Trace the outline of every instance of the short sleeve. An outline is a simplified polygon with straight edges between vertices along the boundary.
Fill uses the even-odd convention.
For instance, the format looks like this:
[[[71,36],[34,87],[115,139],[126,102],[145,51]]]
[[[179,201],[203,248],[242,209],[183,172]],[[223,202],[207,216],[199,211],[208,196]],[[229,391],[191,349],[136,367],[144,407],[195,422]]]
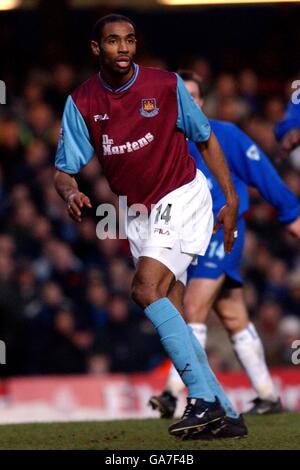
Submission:
[[[66,102],[62,119],[61,133],[57,148],[55,160],[55,167],[59,170],[71,174],[75,174],[79,172],[81,168],[87,165],[95,153],[94,149],[90,142],[89,133],[85,122],[81,114],[71,96],[69,96]]]
[[[195,142],[201,142],[206,141],[210,138],[211,128],[208,119],[196,103],[186,88],[182,79],[177,74],[177,92],[178,110],[177,127],[184,132],[187,138]]]

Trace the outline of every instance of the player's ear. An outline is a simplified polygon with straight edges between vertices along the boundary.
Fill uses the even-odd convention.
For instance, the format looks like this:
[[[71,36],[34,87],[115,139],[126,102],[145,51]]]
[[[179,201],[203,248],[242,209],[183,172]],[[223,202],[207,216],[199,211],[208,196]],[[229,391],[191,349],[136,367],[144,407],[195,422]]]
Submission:
[[[91,46],[92,52],[95,56],[99,56],[100,54],[100,48],[98,42],[94,40],[91,41]]]

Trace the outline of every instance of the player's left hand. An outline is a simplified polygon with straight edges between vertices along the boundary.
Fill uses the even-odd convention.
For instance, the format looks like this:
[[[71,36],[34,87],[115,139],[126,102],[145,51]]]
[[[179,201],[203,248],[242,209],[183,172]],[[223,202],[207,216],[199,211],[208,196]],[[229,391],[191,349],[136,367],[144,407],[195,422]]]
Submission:
[[[300,238],[300,215],[295,221],[291,223],[286,226],[287,230],[293,235],[298,238]]]
[[[216,233],[219,229],[222,224],[224,228],[224,250],[226,254],[230,253],[233,247],[235,239],[237,238],[237,232],[236,228],[237,224],[238,204],[233,204],[231,205],[227,204],[222,207],[218,214],[216,223],[214,227],[213,233]]]

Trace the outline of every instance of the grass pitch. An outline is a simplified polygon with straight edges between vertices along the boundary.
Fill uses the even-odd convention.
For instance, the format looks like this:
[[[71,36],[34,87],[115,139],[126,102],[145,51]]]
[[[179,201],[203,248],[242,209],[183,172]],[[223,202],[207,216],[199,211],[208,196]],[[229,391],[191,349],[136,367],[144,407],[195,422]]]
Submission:
[[[172,421],[157,419],[116,421],[106,422],[86,422],[31,424],[0,425],[0,450],[139,450],[272,450],[281,449],[285,450],[300,449],[300,413],[284,413],[282,414],[259,417],[247,417],[246,421],[249,429],[249,437],[240,439],[221,439],[210,441],[181,441],[168,435],[167,428]]]

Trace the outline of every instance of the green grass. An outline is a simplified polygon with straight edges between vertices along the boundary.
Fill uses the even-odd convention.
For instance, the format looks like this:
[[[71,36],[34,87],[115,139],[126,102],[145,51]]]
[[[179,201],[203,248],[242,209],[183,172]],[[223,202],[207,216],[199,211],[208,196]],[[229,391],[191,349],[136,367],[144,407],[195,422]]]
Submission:
[[[246,417],[249,430],[249,437],[241,439],[222,439],[211,441],[180,441],[168,435],[167,427],[172,421],[156,419],[101,422],[56,423],[36,424],[0,425],[0,449],[11,450],[27,450],[31,449],[40,450],[52,449],[77,450],[83,449],[92,450],[101,449],[110,450],[201,450],[224,449],[228,450],[279,449],[300,449],[300,414],[296,413],[282,413],[284,414],[261,417]]]

